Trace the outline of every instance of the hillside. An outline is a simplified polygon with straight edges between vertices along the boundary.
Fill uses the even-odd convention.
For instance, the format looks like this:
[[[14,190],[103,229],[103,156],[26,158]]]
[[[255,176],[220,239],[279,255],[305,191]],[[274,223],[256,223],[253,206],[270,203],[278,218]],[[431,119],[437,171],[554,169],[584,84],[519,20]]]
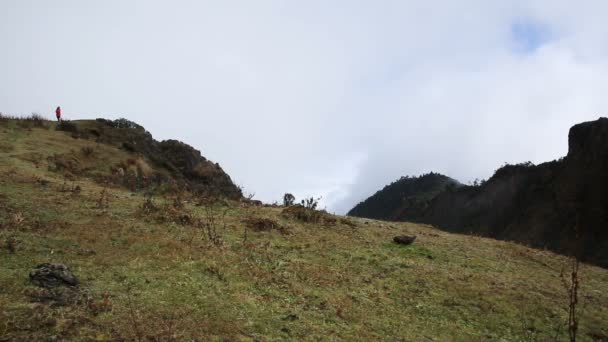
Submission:
[[[546,248],[566,254],[576,251],[585,260],[608,268],[608,187],[608,119],[602,118],[596,121],[583,123],[571,128],[569,135],[569,151],[567,156],[560,160],[537,165],[527,163],[503,166],[486,182],[478,186],[465,186],[458,188],[448,188],[423,204],[425,210],[405,210],[396,215],[382,216],[383,219],[418,222],[430,224],[451,232],[478,234],[498,239],[516,241],[540,248]],[[407,205],[406,200],[397,200],[392,206]],[[362,216],[373,217],[382,210]]]
[[[446,176],[432,172],[418,177],[404,177],[392,183],[357,205],[346,214],[351,216],[387,220],[396,220],[403,216],[406,211],[420,212],[424,210],[427,203],[440,193],[449,187],[454,188],[460,186],[460,183]]]
[[[196,184],[197,174],[188,174],[188,163],[170,159],[171,166],[158,166],[137,143],[133,148],[112,141],[81,136],[105,122],[76,122],[77,132],[56,131],[56,123],[1,120],[0,132],[0,341],[234,340],[239,341],[278,340],[554,340],[566,340],[567,296],[560,275],[566,260],[558,255],[508,242],[444,232],[425,225],[340,217],[296,207],[257,206],[237,195],[213,200],[202,185],[215,183],[212,179]],[[584,264],[581,270],[580,341],[605,340],[608,335],[608,270]],[[28,280],[31,272],[41,263],[64,263],[79,280],[79,285],[45,289]],[[392,237],[402,234],[417,235],[415,243],[406,247],[392,243]],[[143,186],[119,179],[139,168]],[[150,175],[166,181],[157,186],[146,186]]]

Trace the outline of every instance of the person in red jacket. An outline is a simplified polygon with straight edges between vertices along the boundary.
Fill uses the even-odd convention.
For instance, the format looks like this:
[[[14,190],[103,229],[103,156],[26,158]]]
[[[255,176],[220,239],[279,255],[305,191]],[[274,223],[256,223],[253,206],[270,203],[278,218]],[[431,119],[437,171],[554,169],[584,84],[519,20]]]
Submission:
[[[61,109],[59,105],[56,109],[56,116],[58,121],[61,121]]]

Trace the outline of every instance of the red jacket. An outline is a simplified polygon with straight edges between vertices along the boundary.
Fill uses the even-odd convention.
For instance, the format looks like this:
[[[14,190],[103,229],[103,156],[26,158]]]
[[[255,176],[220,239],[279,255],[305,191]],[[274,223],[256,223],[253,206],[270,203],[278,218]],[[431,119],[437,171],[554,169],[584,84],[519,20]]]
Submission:
[[[61,108],[58,106],[56,110],[56,116],[58,119],[61,118]]]

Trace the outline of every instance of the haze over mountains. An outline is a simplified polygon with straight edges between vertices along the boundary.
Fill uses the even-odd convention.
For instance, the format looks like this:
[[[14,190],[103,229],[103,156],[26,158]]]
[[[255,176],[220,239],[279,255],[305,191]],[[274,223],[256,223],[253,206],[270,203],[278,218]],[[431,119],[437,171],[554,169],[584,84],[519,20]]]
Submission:
[[[61,104],[67,119],[128,118],[146,127],[157,139],[179,139],[201,150],[208,159],[218,160],[234,181],[266,202],[280,200],[286,191],[299,196],[322,196],[329,210],[344,213],[387,183],[404,175],[418,175],[432,170],[465,182],[489,177],[499,164],[531,160],[535,163],[558,158],[567,152],[567,142],[562,139],[571,125],[596,118],[608,109],[607,27],[603,14],[608,12],[606,1],[586,1],[580,5],[564,0],[532,0],[432,2],[426,1],[312,1],[222,2],[138,0],[75,1],[3,0],[0,5],[0,41],[5,44],[0,59],[0,111],[9,114],[49,113]]]

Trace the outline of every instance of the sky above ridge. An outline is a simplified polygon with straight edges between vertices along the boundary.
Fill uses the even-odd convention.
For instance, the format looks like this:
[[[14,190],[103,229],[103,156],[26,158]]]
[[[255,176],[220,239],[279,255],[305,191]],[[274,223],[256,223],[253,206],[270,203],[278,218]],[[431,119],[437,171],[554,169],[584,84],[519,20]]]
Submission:
[[[235,182],[265,202],[280,201],[286,191],[298,197],[323,196],[322,205],[332,212],[342,213],[398,177],[438,171],[464,182],[487,178],[502,164],[529,161],[537,163],[558,158],[567,154],[567,133],[571,125],[608,115],[608,27],[605,23],[607,1],[524,0],[400,1],[278,1],[35,0],[0,0],[0,112],[14,114],[37,112],[51,118],[58,104],[68,119],[125,117],[143,125],[158,139],[176,138],[194,146],[206,157],[219,163]]]

